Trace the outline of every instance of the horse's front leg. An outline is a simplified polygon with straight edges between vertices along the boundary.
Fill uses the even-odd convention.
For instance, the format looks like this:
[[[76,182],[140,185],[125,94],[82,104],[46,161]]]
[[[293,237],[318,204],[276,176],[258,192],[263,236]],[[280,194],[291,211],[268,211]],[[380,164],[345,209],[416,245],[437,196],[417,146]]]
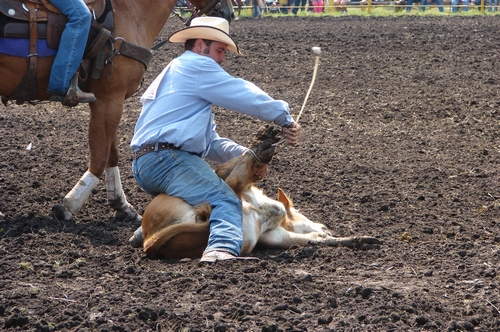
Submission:
[[[119,154],[117,134],[115,136],[110,151],[110,155],[108,159],[108,163],[104,171],[106,186],[106,191],[108,202],[111,207],[115,212],[114,219],[121,221],[136,221],[140,222],[142,218],[131,204],[127,200],[124,192],[122,188],[120,173],[118,166]]]
[[[141,217],[128,202],[122,188],[120,174],[118,167],[119,153],[117,135],[117,131],[123,110],[123,102],[116,102],[116,99],[100,98],[90,105],[91,111],[91,116],[89,126],[89,132],[90,164],[89,168],[63,200],[63,205],[57,205],[53,207],[53,213],[56,218],[60,220],[70,220],[76,215],[83,205],[88,199],[92,191],[98,184],[100,177],[105,174],[107,198],[112,208],[116,211],[115,218],[121,220],[140,221]]]

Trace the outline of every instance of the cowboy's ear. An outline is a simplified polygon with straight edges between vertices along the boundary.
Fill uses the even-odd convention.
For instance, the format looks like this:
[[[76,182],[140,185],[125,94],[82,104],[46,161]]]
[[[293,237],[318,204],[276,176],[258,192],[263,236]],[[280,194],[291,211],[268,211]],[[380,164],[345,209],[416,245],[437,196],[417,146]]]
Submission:
[[[201,54],[204,48],[205,43],[204,43],[203,39],[199,38],[195,40],[195,47],[196,53],[197,53]]]

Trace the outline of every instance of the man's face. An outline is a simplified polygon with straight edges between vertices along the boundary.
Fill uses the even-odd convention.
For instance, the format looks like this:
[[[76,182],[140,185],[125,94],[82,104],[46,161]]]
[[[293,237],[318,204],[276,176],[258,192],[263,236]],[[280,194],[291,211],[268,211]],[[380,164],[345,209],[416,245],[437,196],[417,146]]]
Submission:
[[[227,51],[227,45],[223,43],[215,41],[212,41],[209,47],[203,41],[203,48],[201,53],[204,55],[208,56],[218,63],[219,65],[226,60],[225,56]]]

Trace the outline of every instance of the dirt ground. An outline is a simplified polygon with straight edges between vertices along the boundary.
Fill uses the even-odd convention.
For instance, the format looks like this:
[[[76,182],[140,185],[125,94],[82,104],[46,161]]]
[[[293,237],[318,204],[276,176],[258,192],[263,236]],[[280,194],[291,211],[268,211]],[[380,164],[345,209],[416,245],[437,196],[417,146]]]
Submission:
[[[275,98],[287,100],[297,116],[310,84],[315,60],[311,46],[323,48],[316,82],[300,120],[305,133],[298,148],[282,147],[269,166],[269,174],[260,186],[273,198],[279,186],[290,195],[296,206],[311,219],[326,224],[337,236],[372,235],[384,241],[380,249],[365,251],[314,245],[283,250],[255,250],[259,261],[227,262],[200,267],[197,260],[170,261],[150,259],[126,242],[138,224],[115,221],[107,203],[103,181],[73,222],[60,222],[50,217],[51,205],[59,203],[85,171],[89,160],[87,140],[88,107],[68,109],[53,103],[0,107],[0,211],[4,214],[0,223],[0,328],[9,331],[444,331],[500,331],[500,272],[499,105],[497,92],[500,78],[498,43],[499,17],[433,17],[419,16],[368,18],[346,16],[245,19],[232,23],[231,30],[246,56],[241,58],[230,55],[225,67],[230,73],[256,83]],[[128,146],[140,109],[139,96],[170,59],[183,51],[180,45],[166,45],[157,52],[139,93],[127,101],[120,129],[122,182],[130,202],[142,212],[151,198],[139,189],[131,174],[131,152]],[[216,108],[219,132],[246,146],[261,122]],[[162,41],[182,24],[172,18],[157,40]]]

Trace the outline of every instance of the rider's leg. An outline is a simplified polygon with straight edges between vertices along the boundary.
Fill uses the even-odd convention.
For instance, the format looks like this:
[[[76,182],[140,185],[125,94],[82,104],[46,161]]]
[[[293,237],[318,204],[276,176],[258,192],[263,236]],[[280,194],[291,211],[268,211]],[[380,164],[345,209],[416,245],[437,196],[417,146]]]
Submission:
[[[82,60],[89,33],[91,20],[91,14],[83,0],[51,0],[51,3],[59,9],[64,14],[68,17],[68,21],[62,34],[60,44],[52,68],[47,92],[61,96],[66,96],[70,87],[70,82],[74,76]],[[93,94],[85,93],[78,91],[78,98],[77,102],[92,102],[96,100]]]

